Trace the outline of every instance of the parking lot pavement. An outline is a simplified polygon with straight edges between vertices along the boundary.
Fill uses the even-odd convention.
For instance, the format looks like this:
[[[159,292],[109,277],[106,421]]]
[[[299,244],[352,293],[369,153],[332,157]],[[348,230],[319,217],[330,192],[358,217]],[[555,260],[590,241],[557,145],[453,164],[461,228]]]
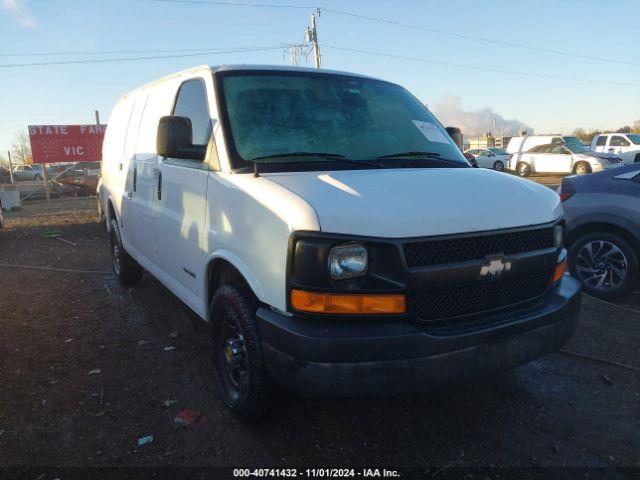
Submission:
[[[146,274],[139,287],[123,290],[109,273],[108,240],[88,198],[56,203],[43,215],[34,215],[34,205],[8,215],[7,228],[0,232],[0,294],[2,301],[0,356],[0,465],[99,465],[160,466],[164,465],[321,466],[379,465],[415,466],[570,465],[609,466],[640,466],[640,312],[640,293],[630,297],[622,308],[585,297],[579,328],[563,353],[556,353],[505,373],[420,396],[361,399],[302,398],[279,392],[272,416],[259,426],[245,426],[234,419],[224,408],[216,392],[205,331],[200,321],[158,282]],[[190,426],[180,426],[173,419],[186,407],[199,414]],[[75,246],[40,236],[44,229],[54,229]],[[91,273],[6,267],[7,264],[87,271]],[[138,447],[137,439],[151,434],[154,441]]]

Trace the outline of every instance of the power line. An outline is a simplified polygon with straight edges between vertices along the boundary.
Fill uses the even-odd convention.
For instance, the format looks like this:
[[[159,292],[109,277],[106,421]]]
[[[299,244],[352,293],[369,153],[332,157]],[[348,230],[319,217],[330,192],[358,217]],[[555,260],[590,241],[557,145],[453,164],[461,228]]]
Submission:
[[[169,53],[203,52],[208,51],[212,51],[225,50],[221,48],[199,48],[169,49],[130,50],[112,50],[76,51],[50,52],[35,52],[13,53],[0,53],[0,57],[21,57],[30,56],[34,57],[41,56],[56,56],[79,55],[107,55],[118,54],[122,55],[129,54]],[[242,47],[245,48],[263,48],[261,47]]]
[[[255,7],[259,7],[291,9],[302,9],[317,8],[317,6],[303,5],[279,4],[270,4],[247,2],[210,1],[201,0],[153,0],[157,2],[170,3],[197,4],[203,4],[221,6],[234,6]]]
[[[523,44],[498,40],[455,32],[436,29],[415,25],[374,17],[328,8],[322,8],[321,10],[332,13],[366,20],[381,23],[417,30],[471,40],[499,45],[514,48],[519,48],[544,53],[567,56],[597,61],[627,65],[640,66],[640,63],[581,54],[579,53],[539,47]]]
[[[422,31],[479,42],[488,43],[513,48],[518,48],[542,53],[566,56],[602,62],[634,66],[640,66],[640,63],[595,56],[560,50],[540,47],[518,43],[499,40],[456,32],[443,30],[395,21],[387,19],[359,14],[331,8],[306,5],[270,4],[247,2],[240,2],[197,0],[153,0],[157,2],[187,4],[199,4],[219,6],[231,6],[277,8],[314,9],[318,8],[323,11],[339,15],[405,28]]]
[[[225,50],[209,51],[186,54],[178,54],[154,56],[134,57],[129,57],[98,59],[70,60],[59,61],[39,62],[4,64],[0,64],[0,68],[11,68],[30,67],[77,64],[101,63],[137,61],[176,58],[180,58],[201,56],[262,51],[277,50],[281,50],[282,46],[271,46],[267,47],[240,48]]]
[[[335,46],[324,44],[323,47],[335,50],[399,59],[425,63],[435,64],[444,66],[461,68],[498,73],[517,75],[530,77],[533,76],[543,78],[589,83],[594,83],[621,86],[640,87],[640,83],[627,83],[577,77],[568,77],[534,72],[500,69],[488,67],[448,62],[438,60],[400,55],[374,51]]]

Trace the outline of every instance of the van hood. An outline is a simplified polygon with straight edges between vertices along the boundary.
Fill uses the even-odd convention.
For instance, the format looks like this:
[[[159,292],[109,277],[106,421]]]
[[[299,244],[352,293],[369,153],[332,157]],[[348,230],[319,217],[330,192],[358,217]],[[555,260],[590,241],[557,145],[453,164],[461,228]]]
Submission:
[[[563,213],[558,195],[548,188],[514,176],[489,170],[473,168],[457,169],[406,169],[268,173],[262,176],[289,190],[306,201],[317,213],[321,230],[325,232],[391,238],[429,236],[501,229],[548,223],[558,219]]]

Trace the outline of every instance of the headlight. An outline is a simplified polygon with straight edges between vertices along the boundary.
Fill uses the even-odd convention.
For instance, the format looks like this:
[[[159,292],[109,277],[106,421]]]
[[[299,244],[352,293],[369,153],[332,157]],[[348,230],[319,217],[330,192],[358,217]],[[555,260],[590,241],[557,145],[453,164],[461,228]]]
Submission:
[[[564,233],[564,229],[563,225],[558,225],[554,226],[554,244],[556,247],[560,247],[562,245],[563,241]]]
[[[351,244],[334,247],[331,249],[328,261],[330,275],[333,280],[340,280],[353,278],[361,276],[365,274],[367,270],[368,258],[367,249],[363,246],[359,244]]]

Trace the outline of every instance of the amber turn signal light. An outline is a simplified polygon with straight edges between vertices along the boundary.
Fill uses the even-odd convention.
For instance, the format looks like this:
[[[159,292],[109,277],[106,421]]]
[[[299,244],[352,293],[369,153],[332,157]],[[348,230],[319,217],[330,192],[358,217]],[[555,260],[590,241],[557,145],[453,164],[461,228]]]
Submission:
[[[291,290],[291,304],[295,310],[304,312],[326,314],[344,314],[348,315],[369,314],[397,314],[406,313],[406,299],[405,295],[399,294],[348,294],[318,293],[299,290]]]
[[[566,259],[561,262],[557,264],[554,273],[552,282],[555,283],[560,280],[565,272],[567,263]]]

